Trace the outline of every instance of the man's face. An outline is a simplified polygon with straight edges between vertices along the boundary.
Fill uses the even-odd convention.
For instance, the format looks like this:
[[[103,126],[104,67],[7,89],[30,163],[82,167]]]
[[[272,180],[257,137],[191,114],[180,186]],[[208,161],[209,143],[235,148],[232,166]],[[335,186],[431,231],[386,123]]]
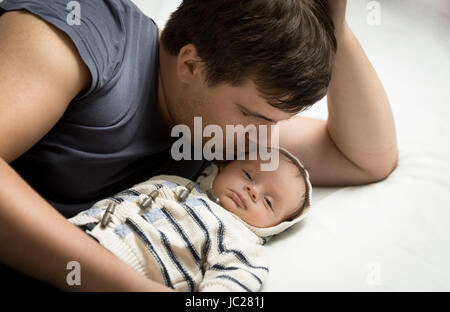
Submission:
[[[298,170],[296,166],[282,157],[280,161],[278,169],[274,171],[260,171],[260,160],[235,160],[226,165],[216,177],[213,183],[213,189],[214,193],[220,200],[221,206],[239,217],[248,224],[258,227],[270,227],[278,224],[294,213],[300,207],[304,200],[305,192],[305,185],[302,177],[298,176]]]
[[[209,88],[204,79],[204,75],[202,71],[201,74],[192,77],[188,84],[183,85],[182,90],[180,90],[178,99],[169,106],[170,115],[176,124],[186,124],[191,130],[192,135],[194,132],[194,117],[202,117],[202,124],[204,128],[207,124],[219,126],[222,129],[224,149],[226,145],[226,125],[241,125],[246,128],[249,125],[254,125],[258,131],[260,125],[267,125],[267,132],[268,144],[270,144],[271,126],[282,120],[292,117],[293,115],[282,111],[268,104],[259,94],[253,82],[249,81],[241,86],[235,87],[228,84],[223,84]],[[203,144],[210,140],[210,137],[203,137]],[[235,136],[235,145],[237,140]]]

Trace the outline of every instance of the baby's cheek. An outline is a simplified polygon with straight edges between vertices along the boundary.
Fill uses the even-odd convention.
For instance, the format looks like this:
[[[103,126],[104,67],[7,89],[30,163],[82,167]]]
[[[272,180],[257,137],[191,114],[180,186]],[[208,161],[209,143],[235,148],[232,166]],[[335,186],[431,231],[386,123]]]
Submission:
[[[256,225],[260,227],[264,227],[271,226],[269,225],[273,222],[272,217],[268,214],[266,209],[261,208],[254,211],[253,212],[252,218],[255,220],[253,221],[259,225]]]
[[[221,184],[221,180],[220,175],[216,177],[213,182],[212,185],[213,190],[217,197],[219,194]]]
[[[222,194],[228,189],[226,188],[230,188],[230,180],[227,176],[226,174],[221,173],[214,179],[213,184],[213,189],[216,195]]]

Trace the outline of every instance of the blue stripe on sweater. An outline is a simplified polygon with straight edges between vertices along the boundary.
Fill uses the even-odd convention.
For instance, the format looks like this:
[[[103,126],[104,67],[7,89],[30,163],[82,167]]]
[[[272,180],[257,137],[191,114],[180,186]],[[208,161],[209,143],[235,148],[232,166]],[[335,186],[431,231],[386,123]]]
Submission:
[[[210,241],[211,241],[209,232],[207,226],[203,223],[201,219],[187,203],[191,200],[187,199],[185,203],[182,203],[182,205],[188,213],[202,230],[205,236],[205,243],[202,248],[202,259],[206,259],[210,248]],[[202,273],[204,273],[203,268],[202,266]]]
[[[159,231],[161,238],[163,244],[169,256],[184,278],[188,284],[191,292],[195,292],[195,286],[192,278],[187,271],[186,271],[178,260],[176,256],[170,246],[170,244],[167,238],[163,232]]]
[[[228,267],[226,267],[220,264],[216,264],[212,266],[209,269],[220,271],[228,271],[239,270],[243,270],[247,272],[253,276],[258,282],[260,284],[260,288],[262,286],[262,282],[260,278],[252,272],[248,270],[242,268],[230,266]]]
[[[115,198],[119,198],[125,201],[129,201],[132,202],[136,201],[137,197],[141,196],[140,195],[140,193],[136,191],[131,189],[127,189],[115,195]]]
[[[150,210],[149,210],[141,215],[147,222],[153,223],[162,218],[164,218],[164,214],[162,213],[160,209],[154,208]]]
[[[194,183],[194,188],[195,188],[197,192],[202,194],[205,193],[200,187],[197,183]]]
[[[180,185],[174,182],[166,181],[164,182],[161,183],[161,184],[169,188],[170,189],[171,189],[175,188],[179,186]]]
[[[227,279],[237,284],[248,292],[251,292],[251,290],[247,287],[234,278],[228,275],[220,275],[215,278],[220,278]]]
[[[91,208],[89,209],[84,211],[83,214],[87,215],[88,216],[93,216],[101,214],[103,214],[106,209],[104,208]]]
[[[162,242],[168,254],[172,261],[183,276],[184,278],[187,282],[189,286],[191,292],[195,291],[195,285],[192,278],[188,273],[183,267],[172,250],[170,246],[170,244],[167,238],[164,233],[159,230],[155,227],[158,231],[160,235],[161,239]],[[141,239],[145,239],[148,243],[147,246],[151,246],[153,248],[151,245],[150,241],[148,239],[142,231],[139,231],[143,234],[142,235]],[[160,266],[163,266],[163,270],[167,271],[166,270],[161,260],[158,255],[158,261],[160,264]],[[161,188],[163,184],[158,184],[157,187]],[[156,251],[152,251],[156,255],[157,257]],[[127,221],[129,220],[127,217]],[[137,225],[134,226],[138,227]],[[130,222],[132,222],[131,219]]]
[[[117,196],[125,195],[128,196],[140,196],[140,193],[137,191],[132,189],[129,189],[125,190],[117,194]]]
[[[183,230],[180,226],[172,216],[168,210],[165,207],[161,209],[161,210],[172,225],[185,242],[186,246],[190,251],[199,268],[201,268],[201,260],[197,252],[194,248],[193,245],[186,235]]]
[[[164,279],[166,285],[171,288],[174,289],[174,287],[170,279],[169,273],[168,273],[167,269],[151,243],[146,236],[135,222],[134,223],[131,219],[127,218],[125,223],[135,232],[142,241],[144,244],[151,252],[156,259],[161,269],[161,272]]]
[[[113,201],[117,204],[119,204],[123,202],[124,200],[121,198],[116,196],[112,196],[108,198],[108,200],[112,200]]]
[[[181,184],[174,182],[169,181],[165,181],[160,184],[161,185],[167,186],[169,189],[173,189],[183,184]],[[194,182],[194,188],[195,188],[197,192],[201,193],[205,193],[203,191],[198,184]]]
[[[127,234],[131,232],[130,228],[125,224],[119,224],[118,226],[114,228],[114,233],[123,239],[124,238],[125,238]]]
[[[224,252],[227,253],[232,253],[243,263],[249,267],[253,268],[254,269],[260,269],[264,270],[268,272],[270,270],[266,267],[262,266],[256,266],[251,264],[245,256],[240,250],[231,249],[227,249],[224,244],[224,237],[225,227],[222,221],[211,209],[209,205],[204,199],[200,198],[199,199],[195,199],[195,201],[199,201],[203,203],[204,206],[206,206],[213,216],[217,219],[219,223],[218,238],[218,248],[220,253]]]

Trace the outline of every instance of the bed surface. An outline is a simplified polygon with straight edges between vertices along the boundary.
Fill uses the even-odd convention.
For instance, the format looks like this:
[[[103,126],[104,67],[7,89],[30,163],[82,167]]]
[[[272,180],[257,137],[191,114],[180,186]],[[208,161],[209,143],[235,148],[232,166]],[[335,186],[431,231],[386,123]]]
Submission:
[[[270,257],[270,275],[262,291],[450,291],[450,128],[448,124],[450,116],[450,35],[450,5],[447,1],[397,0],[393,1],[381,1],[381,26],[371,26],[366,23],[367,14],[366,1],[349,1],[347,20],[377,72],[387,92],[395,118],[400,151],[399,166],[387,179],[371,185],[344,187],[313,187],[312,213],[303,222],[277,237],[269,243]],[[136,4],[162,28],[170,14],[181,1],[177,0],[155,1],[133,0]],[[301,115],[327,120],[326,98]]]

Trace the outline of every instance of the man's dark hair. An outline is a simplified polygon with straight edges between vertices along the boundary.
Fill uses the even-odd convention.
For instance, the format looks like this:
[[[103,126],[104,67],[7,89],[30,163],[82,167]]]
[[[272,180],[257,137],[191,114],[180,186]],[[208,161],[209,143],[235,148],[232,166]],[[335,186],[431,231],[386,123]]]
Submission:
[[[185,0],[171,16],[162,34],[162,45],[171,54],[177,56],[182,47],[190,43],[196,47],[198,54],[205,64],[206,70],[206,80],[210,88],[224,82],[238,87],[248,80],[253,81],[262,97],[275,107],[289,113],[297,113],[307,109],[326,95],[332,72],[337,48],[333,22],[328,13],[327,0]]]

